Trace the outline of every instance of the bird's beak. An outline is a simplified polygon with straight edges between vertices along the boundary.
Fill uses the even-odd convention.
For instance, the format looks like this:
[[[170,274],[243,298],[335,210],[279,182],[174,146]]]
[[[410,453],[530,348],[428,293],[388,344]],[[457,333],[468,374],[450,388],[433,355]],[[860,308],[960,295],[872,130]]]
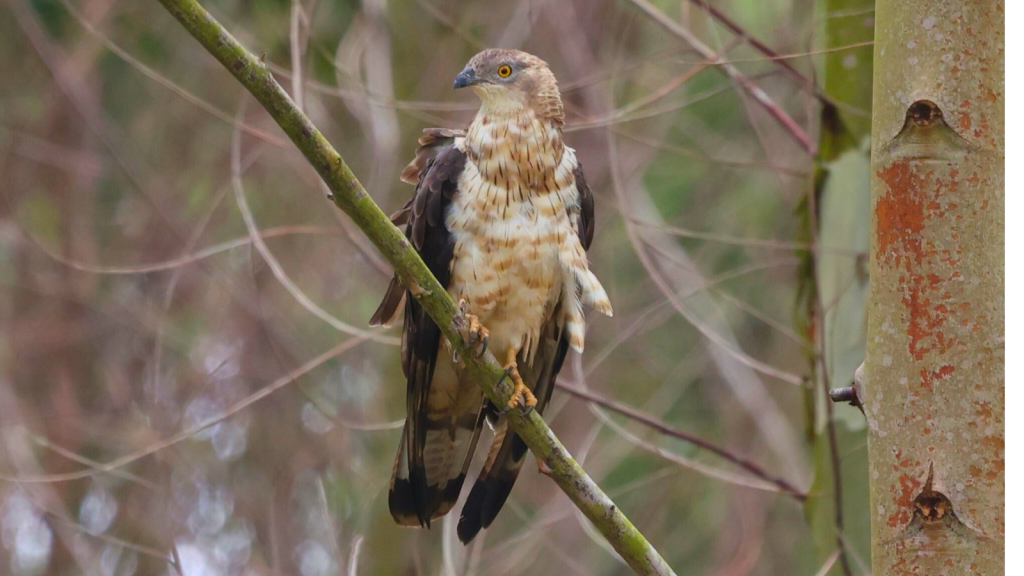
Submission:
[[[473,68],[466,68],[456,76],[454,83],[454,88],[458,89],[477,84],[482,80],[477,77]]]

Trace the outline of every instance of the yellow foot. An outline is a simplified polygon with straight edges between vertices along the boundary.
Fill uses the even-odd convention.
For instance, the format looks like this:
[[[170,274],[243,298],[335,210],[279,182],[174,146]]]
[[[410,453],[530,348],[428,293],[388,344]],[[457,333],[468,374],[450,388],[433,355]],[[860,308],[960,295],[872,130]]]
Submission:
[[[481,357],[486,352],[489,341],[489,331],[480,322],[478,316],[468,313],[468,303],[464,298],[459,300],[459,316],[463,319],[462,326],[462,336],[465,343],[470,347],[479,346],[480,349],[476,357]]]
[[[517,352],[514,347],[509,349],[505,366],[506,373],[512,380],[514,384],[513,394],[508,403],[507,408],[510,409],[514,408],[521,403],[529,411],[533,409],[537,404],[537,399],[524,382],[517,368]]]

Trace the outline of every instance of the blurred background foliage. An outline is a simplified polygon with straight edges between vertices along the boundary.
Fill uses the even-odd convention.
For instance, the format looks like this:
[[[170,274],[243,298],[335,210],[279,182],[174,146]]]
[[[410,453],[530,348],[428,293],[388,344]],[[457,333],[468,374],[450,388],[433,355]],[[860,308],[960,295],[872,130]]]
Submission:
[[[8,0],[0,9],[0,225],[0,572],[15,574],[186,574],[621,574],[627,570],[551,482],[527,466],[503,514],[470,548],[456,542],[454,513],[428,531],[397,528],[387,512],[386,494],[406,402],[394,330],[372,332],[364,327],[391,275],[387,266],[347,220],[324,199],[324,186],[274,124],[156,2],[113,0]],[[863,356],[868,121],[870,114],[872,2],[864,0],[676,1],[208,0],[203,4],[268,65],[350,164],[385,212],[400,207],[412,191],[397,178],[424,126],[465,126],[477,107],[472,94],[451,92],[452,78],[484,46],[519,47],[547,59],[561,82],[568,112],[567,142],[578,151],[597,199],[598,236],[589,255],[617,310],[614,319],[592,318],[585,355],[572,355],[560,379],[717,445],[767,470],[761,478],[697,446],[559,391],[546,415],[559,436],[680,574],[834,574],[867,572],[866,452],[863,420],[853,408],[825,404],[824,387],[846,385]],[[836,469],[843,494],[844,530],[836,528]],[[808,496],[785,494],[774,479],[779,477]]]

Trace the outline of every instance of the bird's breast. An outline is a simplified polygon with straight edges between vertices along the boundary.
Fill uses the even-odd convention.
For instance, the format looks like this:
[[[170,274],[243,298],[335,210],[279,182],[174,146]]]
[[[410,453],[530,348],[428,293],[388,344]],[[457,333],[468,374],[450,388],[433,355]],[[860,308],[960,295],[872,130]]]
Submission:
[[[499,350],[512,346],[529,351],[561,295],[563,274],[559,254],[567,234],[576,234],[568,213],[578,199],[571,166],[562,166],[573,159],[562,152],[555,165],[538,171],[519,163],[522,158],[538,158],[538,154],[522,152],[513,157],[514,146],[498,140],[485,158],[470,157],[458,183],[459,189],[448,209],[445,222],[455,242],[449,292],[456,298],[466,298],[472,310],[490,330],[492,346]]]

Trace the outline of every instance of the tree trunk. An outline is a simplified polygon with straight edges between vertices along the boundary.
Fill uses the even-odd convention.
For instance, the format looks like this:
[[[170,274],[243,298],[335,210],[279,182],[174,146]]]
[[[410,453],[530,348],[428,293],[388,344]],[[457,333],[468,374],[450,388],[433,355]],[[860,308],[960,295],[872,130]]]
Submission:
[[[1004,19],[1003,1],[931,0],[881,0],[877,1],[872,140],[872,236],[867,360],[858,390],[869,425],[873,572],[877,574],[996,574],[1004,571]]]

